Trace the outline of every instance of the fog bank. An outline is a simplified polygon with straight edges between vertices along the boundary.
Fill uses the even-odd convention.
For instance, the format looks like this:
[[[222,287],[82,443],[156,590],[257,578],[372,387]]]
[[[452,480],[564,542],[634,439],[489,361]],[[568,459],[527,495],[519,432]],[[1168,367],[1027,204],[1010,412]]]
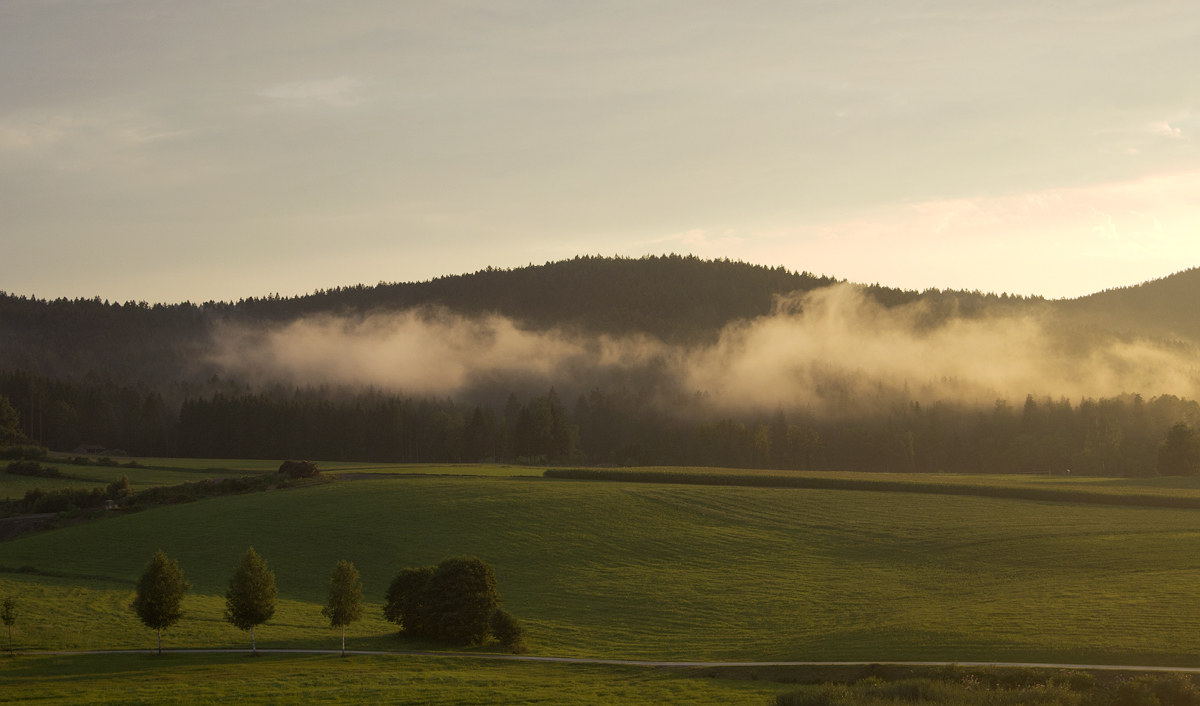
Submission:
[[[528,330],[502,316],[468,318],[442,310],[423,309],[346,318],[317,316],[263,329],[224,324],[217,329],[213,362],[231,376],[261,384],[372,386],[406,394],[470,398],[484,391],[543,391],[552,385],[568,395],[597,386],[648,389],[660,405],[675,406],[682,401],[726,411],[804,409],[820,414],[855,413],[887,400],[944,401],[990,405],[997,398],[1021,399],[1029,392],[1037,396],[1098,397],[1130,393],[1196,396],[1198,355],[1192,347],[1073,329],[1046,315],[1032,313],[932,320],[923,302],[887,310],[866,297],[858,286],[843,284],[779,300],[771,315],[726,326],[714,344],[690,347],[672,346],[647,336],[592,336],[558,330]]]

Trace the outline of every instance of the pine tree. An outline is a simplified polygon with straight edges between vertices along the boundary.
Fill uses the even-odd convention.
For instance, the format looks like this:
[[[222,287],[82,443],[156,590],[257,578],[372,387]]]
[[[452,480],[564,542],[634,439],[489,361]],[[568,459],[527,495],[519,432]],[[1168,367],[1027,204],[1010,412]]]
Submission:
[[[251,547],[246,552],[231,578],[226,594],[225,619],[239,629],[251,631],[252,652],[256,655],[255,626],[264,623],[274,615],[277,592],[274,575],[268,568],[265,561]]]
[[[340,627],[342,632],[342,656],[345,657],[345,626],[362,618],[362,586],[359,573],[352,563],[342,559],[337,563],[332,576],[327,605],[322,610],[322,615],[330,620],[331,627]]]
[[[181,603],[190,586],[183,578],[183,573],[177,561],[169,559],[160,549],[146,565],[137,583],[136,596],[132,606],[140,619],[146,626],[157,631],[158,643],[158,654],[162,654],[161,635],[162,630],[176,624],[182,617]]]

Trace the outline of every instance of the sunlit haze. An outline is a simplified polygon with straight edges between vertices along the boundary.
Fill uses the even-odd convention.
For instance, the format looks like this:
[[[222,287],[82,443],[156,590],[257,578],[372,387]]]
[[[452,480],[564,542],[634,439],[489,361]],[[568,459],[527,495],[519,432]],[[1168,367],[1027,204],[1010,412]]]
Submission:
[[[21,294],[163,301],[226,299],[380,281],[400,281],[591,254],[638,256],[671,252],[723,257],[906,288],[943,287],[1072,296],[1159,277],[1200,264],[1200,81],[1200,4],[1183,0],[1128,2],[545,2],[471,3],[42,2],[17,0],[0,4],[0,289]]]

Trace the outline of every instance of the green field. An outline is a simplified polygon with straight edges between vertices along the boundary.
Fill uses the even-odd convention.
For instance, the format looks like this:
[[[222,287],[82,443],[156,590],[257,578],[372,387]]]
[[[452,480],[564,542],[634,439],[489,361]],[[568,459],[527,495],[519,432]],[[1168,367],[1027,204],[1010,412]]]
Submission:
[[[509,704],[722,704],[765,706],[773,694],[788,690],[783,684],[698,678],[685,671],[630,667],[483,662],[432,658],[355,656],[347,659],[321,655],[267,656],[213,655],[126,656],[49,656],[0,659],[0,703],[145,704],[245,703],[254,704],[362,703],[471,705],[504,703]]]
[[[29,477],[4,473],[0,462],[0,498],[19,498],[27,491],[36,487],[46,491],[69,487],[89,487],[105,485],[123,476],[128,477],[134,491],[154,486],[173,485],[216,477],[233,477],[274,473],[282,462],[275,460],[136,458],[140,467],[77,465],[66,462],[59,454],[41,463],[45,466],[57,468],[66,478]],[[510,477],[515,476],[539,476],[543,470],[539,467],[481,464],[376,464],[341,462],[320,462],[319,466],[323,473],[330,476],[393,475],[432,475]]]
[[[0,573],[0,593],[25,596],[31,613],[21,632],[22,645],[38,649],[148,646],[152,636],[127,611],[133,579],[156,548],[178,558],[196,589],[186,602],[190,617],[168,635],[169,645],[241,646],[244,636],[221,621],[221,594],[234,564],[247,545],[254,545],[274,568],[285,603],[276,621],[259,631],[260,645],[329,646],[335,637],[318,615],[328,573],[338,558],[352,559],[363,573],[370,618],[350,632],[353,647],[410,649],[377,617],[385,586],[399,568],[471,552],[494,564],[510,610],[527,621],[534,653],[576,656],[693,659],[1052,661],[1194,665],[1200,613],[1194,587],[1200,577],[1200,512],[897,493],[602,483],[493,478],[417,476],[333,483],[170,506],[0,543],[0,565],[75,576],[110,577],[111,581]]]
[[[1117,477],[1028,475],[944,474],[914,473],[908,474],[814,471],[793,471],[691,467],[639,467],[593,469],[607,476],[634,480],[640,477],[676,478],[691,481],[711,480],[711,484],[752,484],[756,480],[778,479],[782,481],[827,480],[848,482],[867,488],[874,485],[883,490],[885,486],[918,492],[952,488],[978,491],[979,495],[987,495],[988,490],[1012,490],[1017,498],[1025,491],[1071,494],[1084,498],[1095,496],[1098,501],[1180,498],[1200,502],[1200,477],[1121,478]]]

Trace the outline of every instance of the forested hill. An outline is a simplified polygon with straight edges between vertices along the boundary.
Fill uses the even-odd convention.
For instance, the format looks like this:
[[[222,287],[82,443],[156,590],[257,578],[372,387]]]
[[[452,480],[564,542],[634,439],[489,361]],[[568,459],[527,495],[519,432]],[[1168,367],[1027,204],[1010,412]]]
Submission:
[[[1200,342],[1200,276],[1200,268],[1193,268],[1130,287],[1115,288],[1078,298],[1053,303],[1061,314],[1077,323],[1160,338],[1174,338]]]
[[[444,276],[427,281],[338,288],[292,298],[251,298],[231,304],[207,304],[206,308],[247,321],[285,321],[320,312],[351,313],[435,305],[468,315],[490,313],[502,314],[532,328],[567,327],[595,333],[647,333],[666,340],[689,341],[708,336],[731,321],[770,313],[775,295],[798,291],[806,291],[836,283],[834,278],[728,260],[710,260],[672,255],[639,259],[587,257],[510,269],[489,268],[468,274]],[[917,297],[917,293],[878,287],[880,296],[892,303]]]
[[[295,297],[270,296],[239,301],[171,304],[121,303],[89,299],[39,300],[0,292],[0,369],[23,369],[51,376],[81,375],[97,371],[120,381],[162,385],[182,379],[201,379],[214,373],[201,363],[214,322],[235,321],[249,325],[286,321],[317,313],[350,314],[436,305],[468,315],[499,313],[532,328],[562,327],[597,333],[646,333],[669,341],[692,342],[709,338],[731,321],[770,313],[776,295],[819,288],[838,281],[832,278],[726,260],[708,260],[673,255],[638,259],[587,257],[513,269],[489,269],[420,282],[348,286]],[[919,293],[875,286],[870,291],[882,302],[892,305],[917,298]]]
[[[468,315],[498,313],[531,328],[561,327],[589,333],[645,333],[676,344],[711,341],[728,322],[769,314],[778,295],[809,291],[836,283],[834,278],[728,260],[705,260],[691,256],[670,255],[635,259],[592,256],[511,269],[490,269],[418,282],[348,286],[295,297],[269,296],[238,301],[176,304],[110,303],[98,299],[40,300],[0,293],[0,369],[22,369],[56,377],[96,372],[122,382],[144,382],[155,386],[205,378],[215,373],[203,364],[213,325],[223,320],[252,325],[287,321],[317,313],[352,314],[435,305]],[[1200,342],[1200,320],[1190,314],[1200,302],[1200,270],[1190,270],[1155,282],[1062,302],[970,292],[929,290],[922,292],[869,285],[867,295],[888,307],[920,300],[929,302],[935,317],[969,314],[993,308],[1051,307],[1063,313],[1068,322],[1158,336],[1176,335]]]

